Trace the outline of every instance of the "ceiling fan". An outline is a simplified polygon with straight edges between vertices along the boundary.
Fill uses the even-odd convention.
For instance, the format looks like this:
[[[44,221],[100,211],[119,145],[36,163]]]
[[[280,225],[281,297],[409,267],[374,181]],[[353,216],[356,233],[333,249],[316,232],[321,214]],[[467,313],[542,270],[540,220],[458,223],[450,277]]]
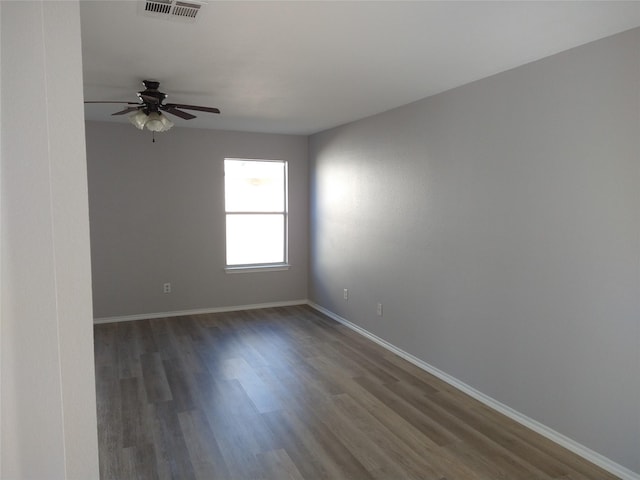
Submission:
[[[145,128],[153,132],[163,132],[168,130],[174,125],[162,112],[174,115],[186,120],[196,118],[196,116],[182,110],[191,110],[219,114],[220,110],[217,108],[182,104],[168,103],[164,103],[168,95],[158,90],[159,86],[159,81],[143,80],[144,90],[137,93],[139,102],[119,101],[86,101],[83,103],[116,103],[128,105],[127,107],[120,111],[114,113],[111,115],[120,115],[129,114],[129,121],[141,130]]]

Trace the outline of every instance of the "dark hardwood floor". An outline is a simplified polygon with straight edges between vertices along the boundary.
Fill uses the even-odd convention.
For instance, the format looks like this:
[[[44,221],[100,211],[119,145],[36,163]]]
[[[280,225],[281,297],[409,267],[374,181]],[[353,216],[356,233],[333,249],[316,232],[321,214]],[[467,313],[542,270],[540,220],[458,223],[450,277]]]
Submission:
[[[490,409],[352,331],[308,307],[301,306],[95,325],[95,343],[100,465],[101,479],[277,479],[445,479],[449,480],[610,479],[615,477]]]

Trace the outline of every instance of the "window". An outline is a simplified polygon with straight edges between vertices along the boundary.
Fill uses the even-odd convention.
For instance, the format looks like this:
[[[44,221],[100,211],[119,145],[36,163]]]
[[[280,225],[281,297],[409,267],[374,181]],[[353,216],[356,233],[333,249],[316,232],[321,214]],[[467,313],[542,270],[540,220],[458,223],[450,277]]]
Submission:
[[[225,179],[226,243],[226,270],[245,270],[253,268],[278,267],[286,267],[287,259],[287,163],[283,161],[236,159],[225,159],[224,165]]]

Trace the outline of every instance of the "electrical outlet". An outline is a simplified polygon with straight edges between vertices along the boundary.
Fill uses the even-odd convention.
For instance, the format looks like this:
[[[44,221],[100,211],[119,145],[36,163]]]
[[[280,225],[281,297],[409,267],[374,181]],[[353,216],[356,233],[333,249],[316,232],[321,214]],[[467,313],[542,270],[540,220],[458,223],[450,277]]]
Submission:
[[[348,293],[348,289],[345,288],[343,291],[343,296],[344,300],[348,300],[349,295]]]
[[[377,303],[377,307],[376,311],[378,316],[383,316],[383,307],[382,303]]]
[[[163,287],[163,291],[166,295],[167,294],[171,293],[172,289],[171,288],[171,283],[164,283]]]

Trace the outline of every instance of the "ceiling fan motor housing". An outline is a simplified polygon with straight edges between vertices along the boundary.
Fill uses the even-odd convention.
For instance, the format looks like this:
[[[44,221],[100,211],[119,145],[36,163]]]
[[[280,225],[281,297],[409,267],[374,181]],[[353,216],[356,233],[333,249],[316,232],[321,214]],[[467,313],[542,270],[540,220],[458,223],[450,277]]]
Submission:
[[[159,87],[159,83],[158,81],[144,80],[142,82],[145,87],[150,90],[157,90]]]
[[[144,103],[144,109],[146,113],[155,112],[159,111],[159,107],[161,106],[163,101],[167,98],[167,94],[163,93],[158,90],[159,82],[144,79],[143,84],[146,90],[136,93],[141,102]]]

